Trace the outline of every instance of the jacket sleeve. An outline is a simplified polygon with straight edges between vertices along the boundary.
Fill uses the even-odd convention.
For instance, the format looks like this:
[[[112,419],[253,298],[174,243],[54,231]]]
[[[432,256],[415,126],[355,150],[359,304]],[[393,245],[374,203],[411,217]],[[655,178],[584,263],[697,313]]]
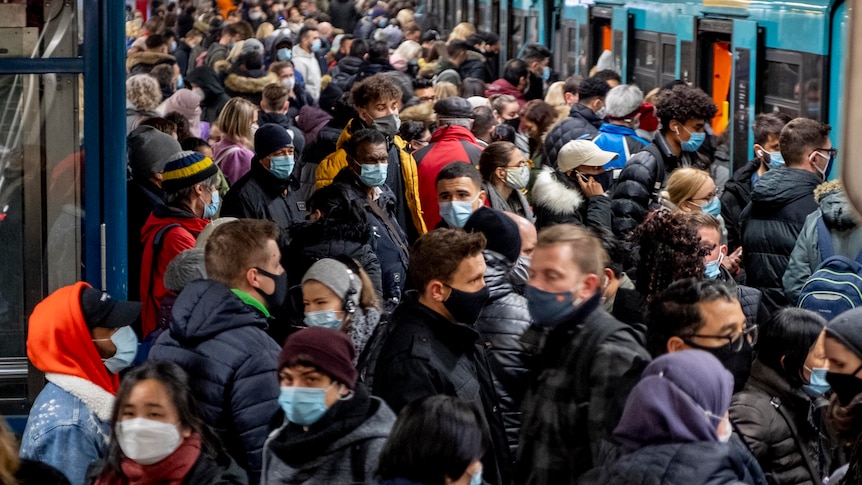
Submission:
[[[789,262],[782,279],[782,283],[786,297],[791,304],[795,304],[798,298],[803,286],[812,273],[817,264],[811,260],[810,252],[817,249],[817,233],[816,223],[819,216],[819,210],[808,217],[791,253]]]
[[[227,196],[225,197],[223,206],[220,215],[223,217],[266,219],[265,214],[256,207],[254,205],[251,200],[245,197],[241,197],[239,192],[233,191],[229,191]]]
[[[740,221],[741,209],[734,193],[726,191],[720,196],[721,206],[721,215],[725,222],[725,226],[727,231],[728,247],[728,252],[733,252],[742,244],[741,239]]]
[[[663,163],[655,159],[649,151],[645,150],[632,156],[623,169],[618,180],[614,191],[612,204],[614,232],[619,238],[625,236],[645,219],[653,194],[658,178],[657,163]]]
[[[402,359],[394,359],[386,363],[384,367],[375,372],[375,385],[374,394],[383,399],[396,414],[407,404],[417,399],[442,393],[442,389],[435,385],[432,375],[435,371],[426,359],[415,357],[409,357]]]
[[[331,184],[339,171],[347,166],[346,153],[342,148],[322,159],[315,172],[315,190],[318,190]]]
[[[382,283],[382,273],[379,260],[376,254],[371,248],[370,244],[366,244],[361,247],[359,254],[356,255],[358,260],[368,275],[381,302],[383,298]]]
[[[400,152],[402,171],[405,187],[405,193],[406,201],[412,217],[413,222],[419,236],[423,235],[428,231],[423,218],[421,204],[419,196],[419,187],[417,165],[413,156],[404,150],[403,140],[399,145]]]
[[[734,427],[758,462],[764,462],[769,455],[772,443],[769,442],[769,436],[776,427],[775,419],[778,413],[770,413],[766,415],[758,405],[758,398],[747,391],[733,397],[729,410],[729,417]]]
[[[602,230],[612,230],[612,222],[611,199],[603,193],[589,198],[587,206],[586,219],[586,226],[592,228]]]

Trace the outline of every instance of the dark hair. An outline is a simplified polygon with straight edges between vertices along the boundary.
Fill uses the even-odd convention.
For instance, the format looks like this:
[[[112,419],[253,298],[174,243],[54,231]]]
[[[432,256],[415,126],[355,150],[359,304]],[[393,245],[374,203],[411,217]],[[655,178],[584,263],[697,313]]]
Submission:
[[[816,120],[805,118],[796,118],[791,121],[782,129],[779,137],[780,149],[781,153],[785,160],[787,166],[797,166],[803,161],[810,151],[817,148],[821,148],[828,138],[828,135],[831,130],[831,126]]]
[[[307,25],[304,25],[300,30],[298,35],[297,38],[300,42],[307,37],[308,33],[313,31],[317,31],[317,27],[311,27]]]
[[[166,390],[166,394],[176,409],[179,419],[179,425],[201,436],[202,452],[212,457],[217,456],[221,448],[221,444],[217,437],[197,414],[197,408],[188,374],[176,363],[152,360],[148,360],[141,365],[132,369],[124,375],[116,395],[111,420],[111,429],[115,430],[123,409],[135,387],[143,381],[152,379],[161,383]],[[116,432],[113,431],[109,442],[103,468],[98,476],[105,478],[125,481],[121,466],[124,456],[120,448]]]
[[[781,131],[784,126],[790,122],[792,118],[786,113],[779,112],[775,113],[764,113],[757,115],[752,126],[754,134],[754,143],[762,145],[769,142],[769,137],[773,135],[779,137]]]
[[[157,80],[162,91],[171,90],[171,86],[173,79],[173,67],[168,64],[158,64],[151,69],[149,75]]]
[[[412,80],[413,90],[426,89],[434,87],[433,80],[424,78],[418,77]]]
[[[207,147],[212,148],[207,141],[201,138],[193,137],[189,137],[184,139],[180,142],[181,148],[185,151],[195,151],[199,148],[203,146]]]
[[[495,141],[487,146],[482,152],[479,159],[479,171],[483,180],[490,182],[494,173],[497,168],[508,166],[510,154],[518,150],[517,146],[512,143],[501,141]]]
[[[492,109],[487,106],[478,106],[473,109],[473,125],[471,131],[475,136],[477,133],[487,135],[491,127],[497,123]]]
[[[611,89],[605,80],[597,78],[595,76],[582,80],[578,87],[579,103],[583,104],[594,98],[604,98],[610,89]]]
[[[331,220],[346,224],[365,224],[366,221],[363,210],[357,204],[353,204],[344,188],[338,184],[332,184],[315,191],[308,200],[308,206],[309,212],[320,211],[324,220]]]
[[[420,237],[413,245],[410,251],[408,273],[416,289],[422,294],[426,291],[428,284],[433,280],[449,282],[463,260],[481,253],[486,247],[486,237],[481,233],[467,233],[462,230],[446,229],[435,229]]]
[[[166,41],[164,37],[160,34],[156,33],[151,33],[145,40],[145,44],[148,49],[154,49],[166,45]]]
[[[470,178],[475,185],[477,190],[481,190],[482,179],[480,173],[471,163],[462,161],[456,161],[448,164],[443,167],[438,174],[435,181],[435,185],[442,180],[446,180],[465,177]]]
[[[459,88],[461,97],[466,98],[474,96],[484,96],[486,85],[482,80],[470,77],[463,79]]]
[[[647,349],[654,358],[667,352],[667,342],[672,337],[696,333],[704,326],[703,317],[697,304],[722,299],[728,301],[737,300],[736,292],[723,282],[719,280],[689,278],[675,281],[668,286],[666,290],[658,294],[649,304],[645,319],[647,327]]]
[[[540,136],[548,132],[557,120],[558,112],[554,107],[542,100],[536,99],[527,102],[522,109],[520,114],[520,118],[529,120],[536,124]]]
[[[413,401],[403,408],[380,454],[377,478],[381,480],[400,478],[427,485],[444,485],[447,478],[453,480],[460,478],[471,464],[481,458],[490,445],[490,441],[484,430],[482,415],[475,406],[452,396],[435,395]]]
[[[563,89],[564,93],[579,94],[579,87],[584,78],[579,75],[575,75],[567,78],[565,81]]]
[[[351,45],[349,51],[349,56],[361,58],[368,54],[369,48],[368,42],[364,39],[355,39]]]
[[[536,44],[530,44],[525,48],[523,53],[522,58],[525,62],[529,64],[531,62],[538,61],[540,62],[550,58],[551,54],[550,50],[546,47],[542,45]]]
[[[451,40],[447,45],[446,53],[449,58],[451,58],[457,55],[461,52],[470,50],[470,45],[466,41],[460,40]]]
[[[758,339],[756,344],[757,360],[778,373],[794,388],[799,388],[804,384],[802,377],[804,362],[820,334],[826,325],[826,321],[818,314],[808,310],[797,308],[784,308],[772,314],[768,321],[761,326]]]
[[[476,33],[483,38],[486,44],[490,45],[494,45],[500,42],[499,36],[493,32],[480,30]]]
[[[428,129],[424,123],[417,121],[404,121],[399,129],[399,135],[406,143],[420,138]]]
[[[717,108],[710,96],[700,89],[684,85],[676,85],[673,89],[660,91],[655,99],[656,113],[662,124],[661,133],[667,133],[670,129],[670,120],[676,120],[683,124],[692,119],[701,119],[707,121],[711,120],[717,112]]]
[[[165,118],[159,117],[153,117],[143,120],[140,124],[140,126],[151,126],[156,129],[163,133],[170,135],[177,134],[177,125],[173,122]]]
[[[639,261],[636,288],[649,302],[659,292],[676,280],[692,277],[704,277],[703,259],[709,251],[701,247],[701,239],[696,226],[684,212],[664,210],[658,210],[648,215],[645,221],[634,230],[631,237],[639,246]]]
[[[519,59],[512,59],[506,62],[502,78],[514,86],[517,86],[521,78],[529,76],[529,72],[527,63]]]
[[[485,39],[477,32],[466,37],[465,41],[472,49],[481,44],[485,43]]]
[[[401,100],[402,96],[402,90],[396,81],[386,76],[374,75],[354,85],[351,91],[351,97],[353,105],[357,108],[364,107],[373,102],[395,100]]]
[[[514,143],[516,137],[516,133],[514,128],[508,124],[502,123],[504,124],[497,124],[493,133],[492,134],[492,142],[501,142]]]
[[[251,24],[243,20],[227,24],[223,27],[223,34],[232,35],[239,35],[241,40],[246,40],[254,36],[254,30],[251,25]]]
[[[388,60],[389,55],[389,51],[388,44],[382,41],[373,41],[370,45],[368,51],[368,60]]]
[[[176,128],[177,139],[181,142],[187,138],[191,136],[190,128],[188,120],[179,112],[170,112],[165,115],[165,119],[175,124]]]
[[[361,129],[354,132],[349,140],[344,143],[343,147],[347,155],[354,159],[356,157],[359,147],[365,144],[370,144],[377,145],[386,143],[386,139],[382,133],[375,129]]]
[[[609,69],[606,69],[601,71],[596,72],[592,77],[596,79],[601,80],[607,83],[607,81],[615,81],[621,85],[622,81],[620,74],[613,70]]]

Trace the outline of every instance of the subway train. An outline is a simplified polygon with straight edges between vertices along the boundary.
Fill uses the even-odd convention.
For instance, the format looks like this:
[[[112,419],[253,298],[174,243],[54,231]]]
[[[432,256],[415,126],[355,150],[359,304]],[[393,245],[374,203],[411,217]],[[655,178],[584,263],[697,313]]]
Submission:
[[[626,83],[636,83],[645,93],[670,81],[680,79],[711,94],[720,110],[711,124],[717,135],[727,130],[735,166],[743,164],[752,157],[752,120],[757,113],[776,111],[823,120],[833,127],[832,142],[841,147],[840,138],[850,11],[847,0],[758,1],[746,0],[712,0],[690,1],[668,0],[601,1],[583,0],[428,0],[424,21],[446,33],[460,21],[472,22],[478,29],[496,32],[501,38],[501,59],[517,57],[527,43],[541,43],[552,51],[551,67],[558,80],[573,75],[587,76],[605,50],[611,53],[614,67]]]

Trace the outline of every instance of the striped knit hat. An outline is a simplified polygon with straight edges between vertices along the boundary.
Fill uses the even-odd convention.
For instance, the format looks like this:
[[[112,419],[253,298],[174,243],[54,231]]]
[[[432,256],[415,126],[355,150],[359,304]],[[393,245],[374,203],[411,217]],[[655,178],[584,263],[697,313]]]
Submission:
[[[163,174],[162,188],[168,193],[175,193],[183,189],[194,185],[204,181],[219,172],[211,159],[198,152],[192,151],[183,151],[178,153],[174,156],[166,163]]]

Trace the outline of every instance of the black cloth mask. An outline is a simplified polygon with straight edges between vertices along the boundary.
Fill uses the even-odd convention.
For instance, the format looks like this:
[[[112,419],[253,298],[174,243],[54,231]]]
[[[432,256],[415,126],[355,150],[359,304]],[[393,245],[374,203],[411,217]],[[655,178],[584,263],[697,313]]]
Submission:
[[[457,322],[473,326],[476,321],[490,295],[487,285],[475,292],[465,292],[447,285],[451,291],[449,296],[443,303],[446,308]]]

